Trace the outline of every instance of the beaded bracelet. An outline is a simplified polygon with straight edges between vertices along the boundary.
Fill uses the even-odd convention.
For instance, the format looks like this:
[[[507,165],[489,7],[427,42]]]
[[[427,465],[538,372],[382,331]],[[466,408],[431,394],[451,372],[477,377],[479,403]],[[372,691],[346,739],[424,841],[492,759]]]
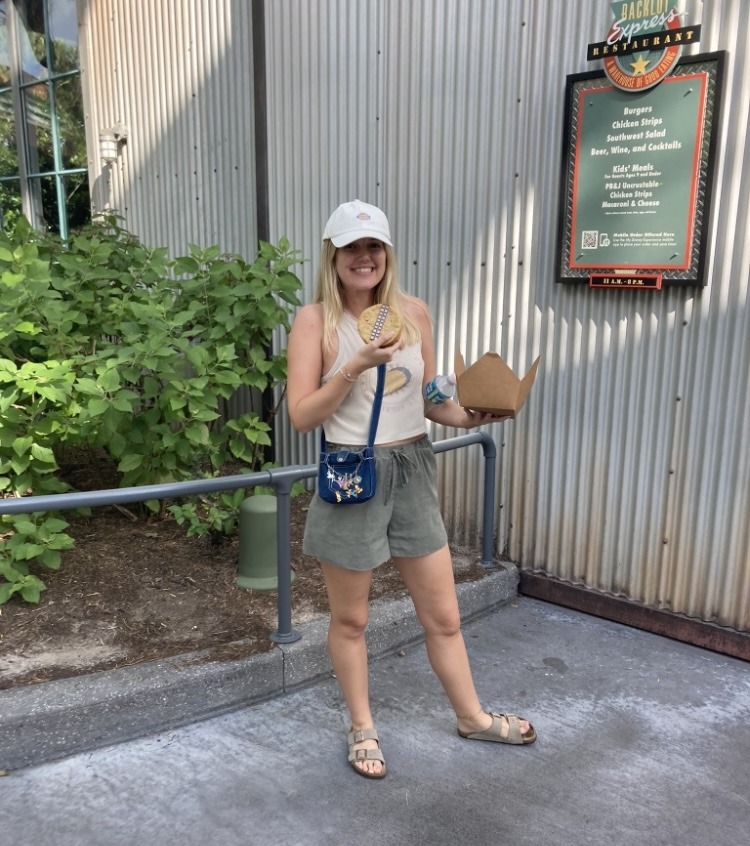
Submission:
[[[342,375],[345,380],[350,383],[355,383],[358,381],[358,377],[354,376],[346,371],[342,366],[338,372]]]

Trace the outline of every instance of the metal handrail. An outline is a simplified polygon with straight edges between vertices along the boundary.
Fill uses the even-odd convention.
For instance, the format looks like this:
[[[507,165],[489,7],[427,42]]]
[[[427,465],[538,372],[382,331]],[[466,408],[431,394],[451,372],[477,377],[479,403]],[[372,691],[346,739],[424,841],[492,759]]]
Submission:
[[[114,505],[166,498],[174,499],[200,494],[254,487],[260,485],[273,487],[277,497],[277,629],[269,636],[275,643],[291,643],[301,639],[301,634],[292,628],[291,613],[291,490],[295,481],[316,477],[318,470],[316,463],[279,468],[253,473],[179,482],[92,491],[0,499],[0,514],[32,513]],[[433,452],[439,453],[478,443],[482,445],[485,460],[482,532],[482,567],[493,568],[494,484],[495,477],[496,447],[491,437],[484,432],[473,432],[433,443]]]

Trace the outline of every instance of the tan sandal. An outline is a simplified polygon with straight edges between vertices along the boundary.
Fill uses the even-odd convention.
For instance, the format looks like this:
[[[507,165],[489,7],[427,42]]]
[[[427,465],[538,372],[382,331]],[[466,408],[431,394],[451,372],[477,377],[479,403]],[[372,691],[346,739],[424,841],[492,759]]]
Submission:
[[[525,733],[521,733],[520,722],[521,718],[514,714],[507,714],[490,712],[493,722],[485,731],[464,733],[457,729],[459,735],[463,738],[468,739],[489,741],[517,745],[527,745],[533,743],[537,736],[533,726],[529,723],[529,728]],[[503,734],[503,729],[507,727],[507,731]]]
[[[367,778],[378,779],[385,777],[386,773],[386,766],[382,752],[379,747],[379,740],[377,732],[373,727],[369,729],[351,730],[348,734],[348,739],[349,749],[348,762],[357,773]],[[382,769],[380,773],[371,773],[359,768],[356,764],[370,761],[379,761],[382,765]],[[374,749],[354,749],[353,746],[366,740],[375,740],[378,744],[378,748]]]

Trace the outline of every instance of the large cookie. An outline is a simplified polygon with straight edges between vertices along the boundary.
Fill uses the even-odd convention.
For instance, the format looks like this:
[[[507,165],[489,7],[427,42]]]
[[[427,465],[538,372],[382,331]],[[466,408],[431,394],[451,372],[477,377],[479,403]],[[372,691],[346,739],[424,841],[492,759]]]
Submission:
[[[401,332],[401,321],[397,314],[386,304],[378,304],[365,309],[360,316],[357,324],[359,333],[366,344],[375,339],[384,333],[395,332],[393,337],[386,346],[390,346],[398,342]]]

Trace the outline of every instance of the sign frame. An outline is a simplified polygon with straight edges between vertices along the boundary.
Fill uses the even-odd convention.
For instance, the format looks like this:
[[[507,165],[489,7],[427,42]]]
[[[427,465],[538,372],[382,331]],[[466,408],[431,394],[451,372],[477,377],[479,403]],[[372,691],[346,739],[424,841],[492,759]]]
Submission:
[[[560,283],[587,283],[592,287],[601,287],[660,290],[670,286],[704,286],[708,249],[709,225],[724,78],[725,50],[679,59],[672,74],[653,87],[635,94],[625,93],[615,87],[602,70],[569,75],[566,79],[565,111],[555,280]],[[603,183],[600,173],[581,151],[583,121],[581,103],[584,98],[595,96],[599,105],[616,109],[614,102],[632,101],[635,111],[656,98],[666,97],[664,86],[673,81],[687,83],[694,78],[700,86],[704,101],[698,106],[696,131],[693,135],[693,145],[683,156],[689,154],[692,161],[689,192],[690,200],[686,205],[682,249],[672,255],[672,263],[643,255],[649,251],[650,242],[644,239],[639,248],[628,249],[624,236],[618,255],[627,254],[627,260],[609,261],[605,252],[603,261],[589,259],[599,246],[582,248],[589,231],[581,232],[576,219],[582,198],[606,201],[605,191],[612,185]],[[634,286],[596,283],[603,275],[609,277],[660,276],[660,285]],[[672,179],[685,181],[684,167],[680,172],[661,174],[665,168],[662,156],[659,172],[663,177],[662,185]],[[629,154],[621,154],[618,146],[618,162],[627,163]],[[633,196],[625,192],[609,192],[614,196]],[[658,213],[648,209],[650,223]],[[616,212],[627,219],[629,211]]]

